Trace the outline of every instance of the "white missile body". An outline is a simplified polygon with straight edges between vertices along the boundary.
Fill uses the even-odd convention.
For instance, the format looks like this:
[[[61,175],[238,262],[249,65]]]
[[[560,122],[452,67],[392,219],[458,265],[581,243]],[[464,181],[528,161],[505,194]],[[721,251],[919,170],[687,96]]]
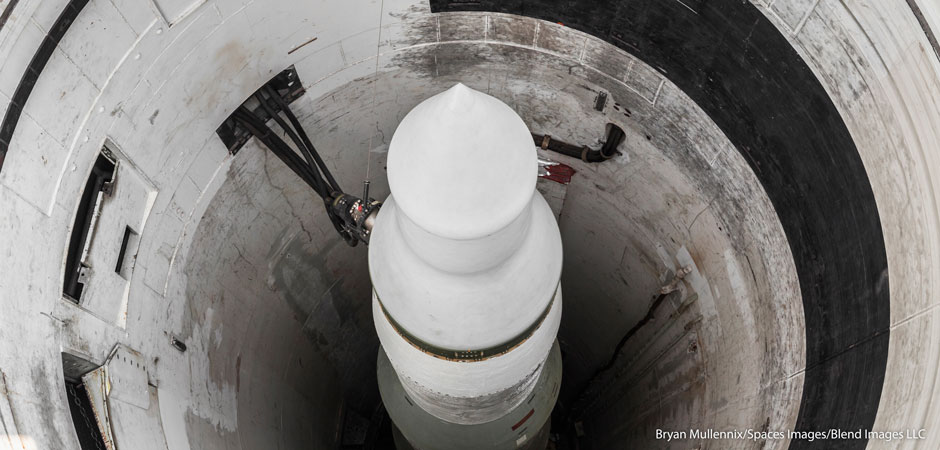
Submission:
[[[560,322],[562,305],[560,283],[562,252],[559,230],[547,203],[535,189],[538,166],[536,152],[527,126],[509,106],[489,96],[460,84],[419,104],[402,120],[391,141],[387,166],[391,192],[376,219],[369,246],[369,263],[373,286],[373,315],[381,346],[378,365],[380,390],[387,410],[403,437],[415,448],[523,448],[547,437],[547,421],[560,387],[561,364],[555,340]]]

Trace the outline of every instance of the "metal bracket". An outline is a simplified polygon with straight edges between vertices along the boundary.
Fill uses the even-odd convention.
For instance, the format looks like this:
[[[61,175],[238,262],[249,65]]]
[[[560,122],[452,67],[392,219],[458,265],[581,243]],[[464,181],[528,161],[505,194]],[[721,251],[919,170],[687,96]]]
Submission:
[[[692,272],[692,266],[686,266],[679,269],[676,273],[673,278],[669,283],[665,285],[660,288],[659,293],[664,295],[676,291],[678,288],[679,284],[683,278]]]
[[[91,275],[92,273],[92,268],[83,262],[78,272],[78,283],[85,284]]]

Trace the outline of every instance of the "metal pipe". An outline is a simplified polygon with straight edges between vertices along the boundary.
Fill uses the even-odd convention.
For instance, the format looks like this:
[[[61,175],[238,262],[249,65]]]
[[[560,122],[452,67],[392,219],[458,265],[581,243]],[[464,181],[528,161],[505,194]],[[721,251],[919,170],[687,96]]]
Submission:
[[[571,157],[580,159],[585,162],[602,162],[609,159],[618,153],[616,149],[625,137],[624,131],[618,126],[613,124],[609,124],[606,138],[600,150],[593,150],[586,146],[578,146],[554,139],[549,135],[540,135],[532,132],[532,137],[535,145],[545,150],[550,150]]]

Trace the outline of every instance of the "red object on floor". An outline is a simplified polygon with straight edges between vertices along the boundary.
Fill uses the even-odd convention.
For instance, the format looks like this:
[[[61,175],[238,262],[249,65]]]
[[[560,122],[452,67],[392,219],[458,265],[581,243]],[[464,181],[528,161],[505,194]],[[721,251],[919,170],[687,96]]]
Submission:
[[[563,184],[569,184],[572,176],[576,171],[571,167],[560,163],[555,165],[545,166],[543,167],[548,171],[548,175],[540,175],[540,177],[554,181]]]

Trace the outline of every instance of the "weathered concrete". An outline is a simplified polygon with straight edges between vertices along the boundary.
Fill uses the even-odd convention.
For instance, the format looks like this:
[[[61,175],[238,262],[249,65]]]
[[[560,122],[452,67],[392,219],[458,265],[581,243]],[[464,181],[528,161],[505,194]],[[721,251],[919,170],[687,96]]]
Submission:
[[[550,22],[494,13],[428,15],[428,4],[388,0],[378,36],[379,1],[301,3],[276,0],[169,2],[158,13],[147,3],[91,0],[54,51],[23,109],[0,173],[0,338],[0,419],[7,442],[39,449],[77,448],[62,382],[61,351],[68,351],[101,365],[117,342],[140,352],[146,358],[151,407],[120,418],[116,436],[163,428],[167,448],[298,448],[335,442],[341,403],[367,409],[375,400],[374,359],[349,357],[377,344],[370,332],[365,252],[338,245],[316,202],[282,165],[252,143],[234,158],[227,155],[213,130],[251,91],[292,63],[309,91],[295,107],[337,178],[354,193],[371,160],[374,197],[388,195],[383,173],[385,147],[400,118],[418,102],[459,80],[511,104],[533,130],[576,143],[594,144],[610,121],[628,131],[621,157],[593,166],[555,157],[579,170],[565,190],[559,218],[567,255],[564,279],[566,304],[560,337],[565,361],[565,395],[570,399],[608,357],[621,335],[646,313],[650,299],[672,271],[689,263],[695,270],[653,325],[645,327],[626,346],[612,395],[593,406],[609,418],[584,417],[589,440],[650,446],[650,429],[701,427],[790,429],[797,422],[806,365],[802,300],[792,255],[777,214],[745,160],[712,120],[662,73],[601,40]],[[934,149],[940,127],[940,65],[906,1],[755,2],[814,72],[851,134],[875,198],[890,272],[890,333],[884,386],[876,406],[875,429],[921,428],[938,422],[940,249],[940,157]],[[156,196],[140,235],[136,264],[128,287],[126,323],[108,300],[87,309],[60,299],[65,251],[80,192],[98,150],[108,140],[131,162]],[[61,1],[19,0],[0,29],[0,113],[5,113],[27,64],[66,3]],[[936,448],[940,434],[930,433],[926,441],[870,441],[869,448]],[[610,94],[604,112],[592,110],[598,91]],[[169,345],[171,335],[189,346],[184,354]]]

